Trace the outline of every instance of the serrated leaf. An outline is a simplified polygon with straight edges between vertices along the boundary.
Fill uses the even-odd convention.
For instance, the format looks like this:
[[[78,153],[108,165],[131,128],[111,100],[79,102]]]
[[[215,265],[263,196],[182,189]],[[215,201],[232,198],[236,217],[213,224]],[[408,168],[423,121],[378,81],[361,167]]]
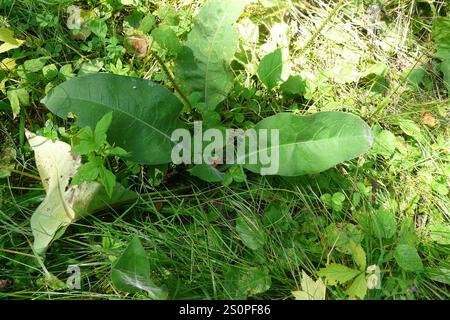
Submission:
[[[281,82],[281,77],[283,69],[282,50],[277,48],[275,51],[267,55],[262,59],[258,68],[258,75],[260,80],[266,85],[269,90],[271,90],[277,85],[280,80]]]
[[[111,145],[118,146],[130,152],[129,160],[144,164],[164,164],[170,162],[172,149],[175,144],[171,139],[172,131],[185,126],[178,118],[183,106],[179,100],[167,89],[151,81],[109,74],[93,74],[70,80],[52,89],[42,101],[50,111],[65,119],[69,113],[76,114],[77,118],[76,124],[82,127],[88,126],[94,128],[99,120],[106,114],[112,111],[113,115],[112,123],[108,132],[108,140]]]
[[[375,213],[373,226],[373,230],[376,237],[388,239],[393,237],[396,233],[396,221],[394,213],[390,209],[379,208]]]
[[[324,277],[327,281],[327,283],[331,285],[342,284],[347,282],[354,278],[361,273],[361,271],[350,268],[340,264],[332,263],[325,268],[321,268],[318,273],[319,276]]]
[[[358,226],[349,223],[339,227],[333,223],[326,227],[325,232],[327,239],[327,243],[330,248],[336,248],[340,252],[347,254],[351,254],[351,246],[360,243],[363,238],[362,232]]]
[[[182,89],[188,96],[195,93],[199,94],[202,102],[206,104],[208,110],[214,110],[217,105],[225,99],[232,87],[233,80],[233,76],[230,69],[230,64],[236,52],[238,44],[238,32],[234,24],[244,10],[246,2],[239,0],[221,1],[223,0],[209,0],[201,9],[194,19],[194,26],[189,34],[185,45],[178,56],[175,69],[176,78],[180,83]]]
[[[114,287],[121,291],[132,293],[138,292],[142,290],[146,291],[152,299],[167,299],[167,294],[166,290],[155,285],[150,278],[150,264],[144,249],[140,240],[138,237],[134,237],[130,242],[127,248],[115,262],[112,268],[111,275],[111,279]]]
[[[423,264],[421,259],[415,247],[407,244],[400,244],[395,248],[394,256],[399,266],[406,271],[415,272],[423,270]]]
[[[297,300],[325,300],[326,288],[323,282],[320,278],[316,281],[311,278],[302,270],[301,291],[293,291],[292,293],[296,301]]]

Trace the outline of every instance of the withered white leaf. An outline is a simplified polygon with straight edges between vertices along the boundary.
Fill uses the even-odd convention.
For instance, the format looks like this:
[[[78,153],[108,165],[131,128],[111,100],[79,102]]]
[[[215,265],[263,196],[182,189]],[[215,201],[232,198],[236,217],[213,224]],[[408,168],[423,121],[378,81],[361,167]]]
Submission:
[[[46,196],[31,217],[31,226],[34,238],[34,249],[39,254],[44,254],[51,242],[61,236],[67,227],[76,220],[111,204],[135,198],[136,194],[124,188],[118,183],[111,198],[108,197],[103,186],[97,182],[86,182],[71,187],[70,179],[76,175],[77,169],[82,165],[80,156],[72,153],[70,144],[59,141],[53,141],[26,131],[26,136],[35,154],[36,165],[46,192]]]

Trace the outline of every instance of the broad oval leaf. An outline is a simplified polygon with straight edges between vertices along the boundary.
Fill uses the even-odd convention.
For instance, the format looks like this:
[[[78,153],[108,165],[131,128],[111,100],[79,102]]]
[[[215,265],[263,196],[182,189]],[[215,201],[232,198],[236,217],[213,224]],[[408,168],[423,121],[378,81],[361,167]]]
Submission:
[[[230,64],[236,52],[238,46],[239,34],[237,28],[233,25],[242,13],[246,5],[246,1],[238,0],[209,0],[201,9],[194,19],[194,25],[192,30],[189,34],[185,46],[178,56],[175,71],[177,78],[183,90],[189,95],[196,93],[201,97],[201,102],[205,103],[208,110],[214,110],[217,105],[224,100],[229,92],[232,88],[233,76],[230,68]]]
[[[288,113],[281,113],[264,119],[254,127],[259,136],[259,144],[256,152],[258,160],[258,164],[249,164],[248,158],[254,151],[247,151],[246,155],[245,168],[256,173],[265,174],[276,174],[282,176],[295,176],[307,174],[318,173],[333,167],[338,164],[356,157],[368,151],[373,143],[372,129],[359,117],[351,114],[340,112],[322,112],[313,115],[301,116]],[[275,173],[264,173],[267,166],[260,163],[261,156],[266,157],[267,153],[275,163],[271,164],[279,167]],[[279,141],[272,143],[271,132],[272,128],[279,131]],[[276,150],[279,150],[279,157],[272,156]],[[262,134],[261,129],[268,129],[268,134]]]
[[[139,163],[156,165],[170,162],[171,151],[174,144],[171,140],[171,133],[178,128],[182,128],[183,124],[178,118],[183,106],[176,96],[167,89],[151,81],[130,77],[100,73],[72,79],[52,89],[42,101],[50,111],[61,117],[66,119],[69,113],[77,114],[77,125],[82,127],[87,126],[95,128],[97,122],[108,112],[113,112],[113,120],[107,135],[109,141],[131,153],[129,159]]]
[[[270,53],[263,58],[260,63],[258,70],[258,75],[261,81],[266,85],[269,90],[272,90],[278,83],[281,79],[283,68],[282,54],[282,50],[279,48],[274,51],[275,52]]]
[[[150,278],[151,268],[146,253],[138,237],[134,237],[130,242],[127,248],[115,262],[112,268],[111,277],[112,282],[115,288],[122,291],[133,293],[143,290],[147,292],[152,299],[167,299],[167,291],[163,288],[157,287]]]

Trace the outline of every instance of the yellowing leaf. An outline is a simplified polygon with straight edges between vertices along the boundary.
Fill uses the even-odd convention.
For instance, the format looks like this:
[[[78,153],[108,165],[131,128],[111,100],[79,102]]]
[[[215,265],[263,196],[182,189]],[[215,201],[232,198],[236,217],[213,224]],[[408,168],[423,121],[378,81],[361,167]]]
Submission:
[[[14,38],[14,33],[12,30],[5,28],[0,28],[0,42],[4,42],[3,43],[0,47],[0,53],[3,53],[16,48],[20,47],[25,41],[23,40],[19,40]]]
[[[293,291],[292,293],[296,300],[325,300],[326,287],[323,282],[320,278],[316,281],[311,278],[302,270],[302,276],[301,285],[302,291]]]
[[[63,233],[66,227],[76,220],[94,211],[104,207],[109,203],[118,202],[134,198],[134,194],[120,186],[116,187],[110,200],[102,185],[97,182],[91,182],[69,187],[70,179],[75,176],[77,171],[81,164],[81,157],[71,153],[71,145],[60,141],[53,141],[26,131],[27,138],[35,154],[36,164],[46,192],[46,196],[31,217],[31,226],[34,238],[34,249],[39,254],[44,254],[50,243]]]
[[[325,268],[321,268],[318,275],[326,278],[328,284],[333,285],[340,283],[342,284],[345,283],[359,275],[361,272],[357,270],[350,268],[340,264],[332,263]]]
[[[15,69],[17,65],[15,61],[16,61],[15,59],[11,58],[4,58],[0,63],[0,70],[6,71],[10,71]]]
[[[357,244],[353,242],[351,242],[350,245],[350,249],[353,259],[357,265],[360,269],[361,270],[365,270],[366,266],[366,255],[364,250],[360,244]]]

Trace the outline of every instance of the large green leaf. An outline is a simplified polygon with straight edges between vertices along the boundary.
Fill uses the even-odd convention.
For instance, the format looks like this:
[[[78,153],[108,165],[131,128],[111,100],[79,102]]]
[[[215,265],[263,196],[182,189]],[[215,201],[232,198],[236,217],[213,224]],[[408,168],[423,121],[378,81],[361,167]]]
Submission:
[[[269,90],[273,89],[278,83],[281,79],[282,72],[283,68],[282,55],[282,50],[279,48],[273,52],[267,55],[262,59],[258,69],[258,75],[261,81],[267,86]]]
[[[130,242],[128,246],[121,256],[116,260],[112,268],[111,277],[114,287],[122,291],[133,293],[143,290],[147,292],[152,299],[167,299],[167,294],[166,290],[155,285],[150,278],[150,273],[151,271],[149,262],[141,242],[138,237],[134,237]]]
[[[345,161],[355,158],[369,150],[373,141],[372,132],[369,126],[360,118],[351,114],[340,112],[324,112],[306,116],[300,116],[288,113],[281,113],[264,119],[254,127],[257,131],[261,129],[279,129],[279,144],[272,143],[271,133],[259,135],[260,147],[262,140],[268,148],[260,148],[256,151],[258,160],[258,164],[248,164],[251,153],[246,154],[245,168],[257,173],[265,173],[261,170],[266,167],[259,162],[261,155],[266,153],[273,154],[278,148],[279,152],[279,167],[276,174],[283,176],[296,176],[321,172]]]
[[[442,60],[450,60],[450,17],[439,17],[434,20],[432,30],[432,34],[437,46],[435,56]]]
[[[233,25],[242,13],[245,7],[246,1],[238,0],[231,0],[227,1],[217,0],[209,0],[194,19],[194,25],[192,30],[189,34],[186,43],[177,59],[176,70],[176,78],[180,83],[182,88],[188,95],[197,94],[209,110],[213,110],[219,103],[225,99],[228,93],[232,89],[233,78],[230,68],[230,64],[236,52],[238,45],[238,33],[237,28]]]
[[[407,244],[400,244],[395,248],[394,256],[399,266],[406,271],[414,272],[423,271],[423,264],[421,259],[415,247]]]
[[[167,89],[151,81],[109,74],[95,74],[73,79],[53,88],[42,101],[50,111],[63,118],[67,118],[68,114],[72,113],[77,115],[77,124],[82,127],[87,126],[94,128],[97,122],[108,112],[113,112],[113,120],[108,133],[109,142],[125,149],[131,154],[129,159],[139,163],[156,165],[170,162],[171,151],[174,144],[171,140],[172,131],[183,126],[182,122],[177,118],[183,107],[181,102]]]

